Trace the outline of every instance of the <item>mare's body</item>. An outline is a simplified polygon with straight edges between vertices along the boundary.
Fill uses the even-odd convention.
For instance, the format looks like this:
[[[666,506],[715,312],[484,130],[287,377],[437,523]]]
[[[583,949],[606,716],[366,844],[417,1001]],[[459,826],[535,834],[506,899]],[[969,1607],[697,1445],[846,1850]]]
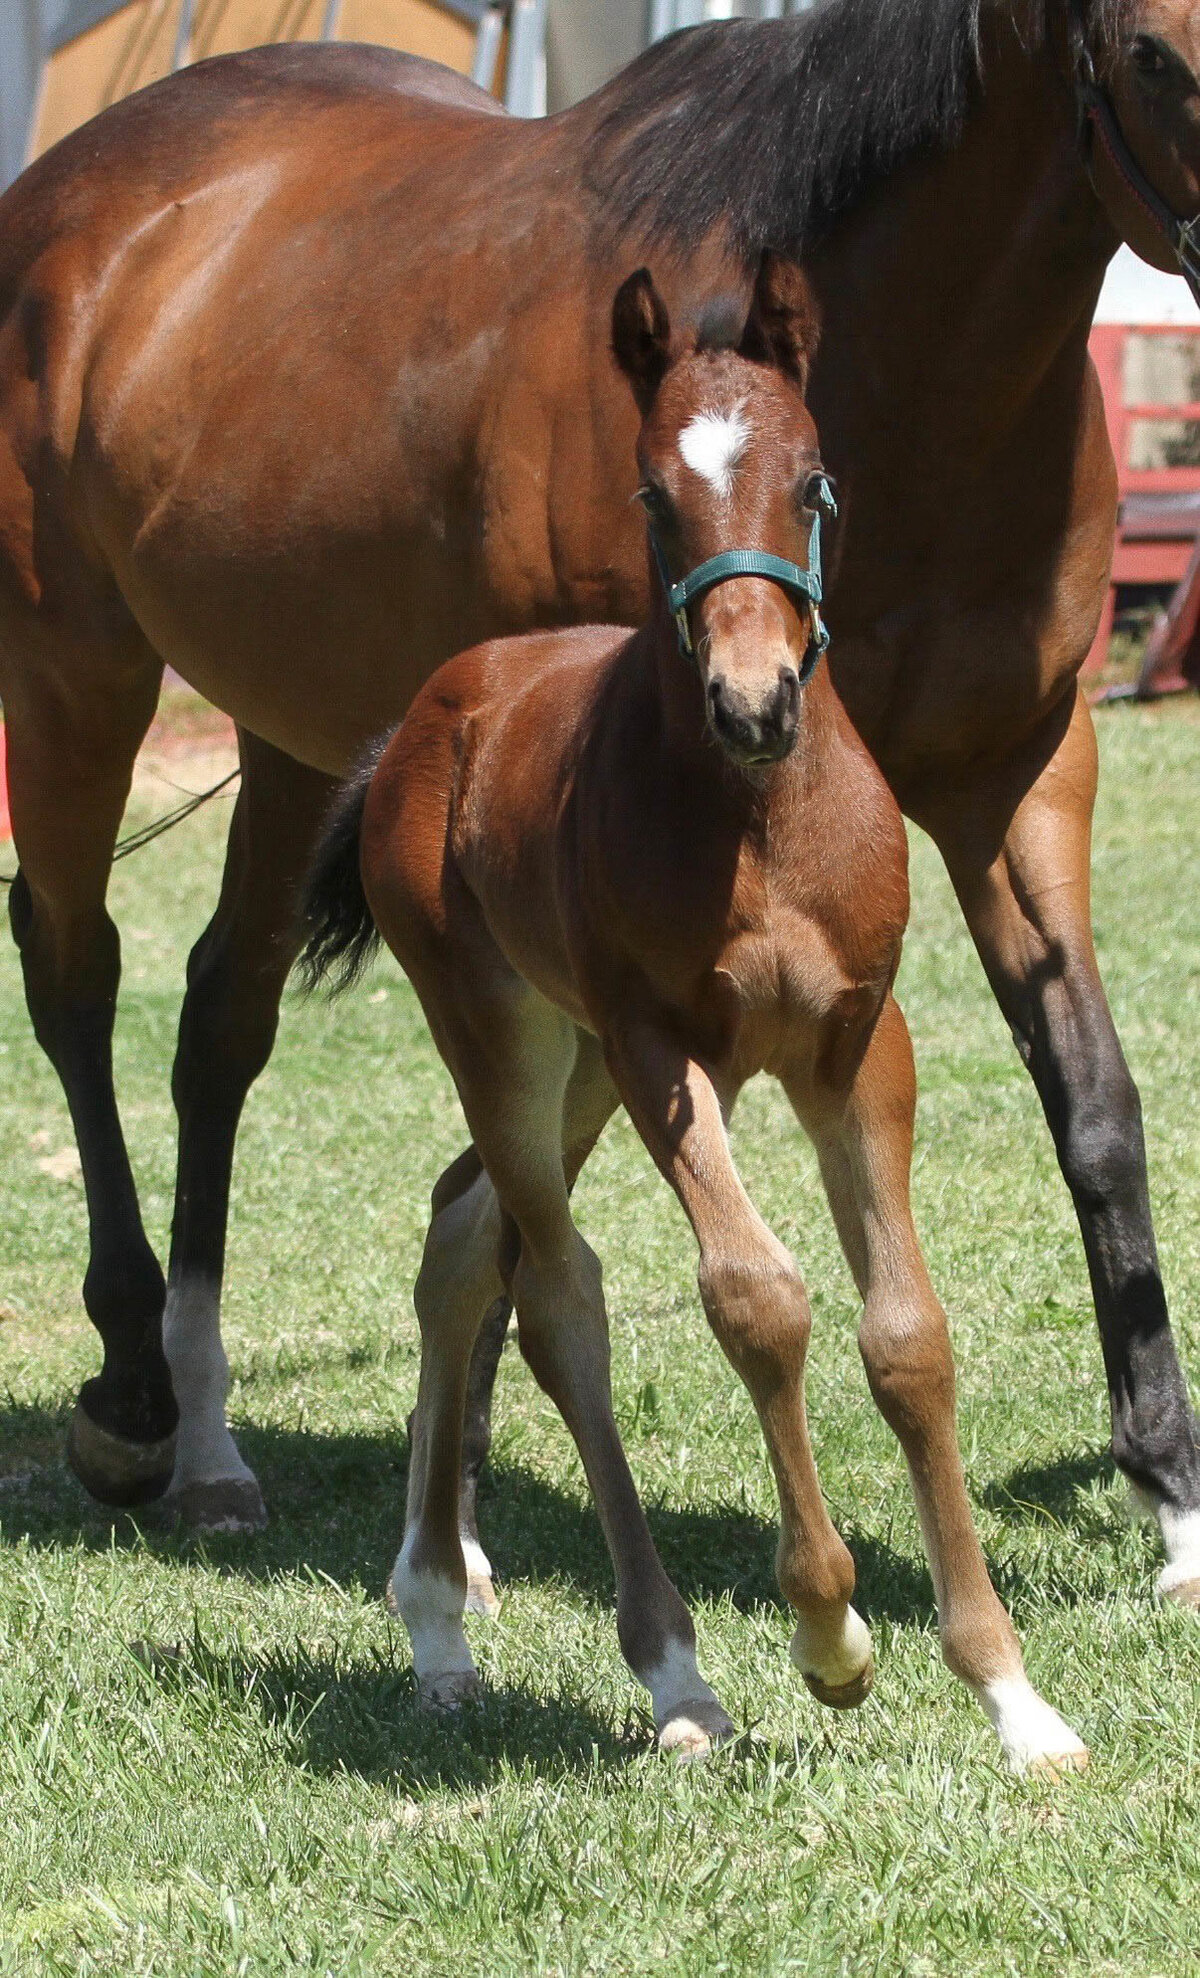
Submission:
[[[79,1134],[93,1228],[85,1297],[106,1355],[76,1414],[76,1463],[94,1490],[129,1500],[173,1484],[184,1506],[216,1521],[261,1516],[259,1493],[226,1431],[218,1311],[230,1161],[242,1098],[270,1051],[289,951],[290,900],[334,775],[449,653],[486,634],[580,620],[638,620],[647,595],[638,523],[629,508],[632,413],[607,361],[607,298],[652,238],[668,301],[682,310],[721,283],[747,293],[747,269],[763,240],[808,252],[829,335],[811,397],[846,503],[832,602],[838,691],[899,800],[938,840],[996,993],[1038,1085],[1081,1219],[1103,1340],[1118,1461],[1155,1501],[1168,1545],[1168,1590],[1200,1589],[1200,1453],[1167,1322],[1151,1227],[1138,1104],[1103,998],[1088,927],[1088,831],[1097,764],[1089,717],[1073,683],[1100,616],[1116,490],[1086,332],[1118,226],[1151,253],[1156,237],[1100,167],[1095,192],[1079,156],[1070,25],[1078,14],[1103,61],[1108,0],[942,0],[838,0],[811,20],[716,28],[664,45],[593,101],[536,127],[506,121],[477,92],[377,50],[292,48],[205,64],[117,107],[37,163],[0,203],[0,664],[21,882],[12,900],[34,1028],[62,1075]],[[112,1091],[108,1046],[119,971],[117,939],[102,907],[111,843],[166,660],[242,724],[245,773],[219,912],[193,958],[174,1079],[182,1142],[165,1332],[181,1427],[159,1343],[163,1278],[144,1238]],[[1123,32],[1113,58],[1113,97],[1130,142],[1176,206],[1200,206],[1192,101],[1146,106]],[[1184,56],[1200,67],[1200,9],[1180,0],[1137,0]],[[983,90],[970,43],[978,14]]]

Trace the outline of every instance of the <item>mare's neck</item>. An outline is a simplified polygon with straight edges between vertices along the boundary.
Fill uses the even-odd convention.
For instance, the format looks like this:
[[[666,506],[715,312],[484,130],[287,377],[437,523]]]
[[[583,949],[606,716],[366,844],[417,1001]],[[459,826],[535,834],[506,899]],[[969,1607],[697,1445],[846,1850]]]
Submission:
[[[814,382],[814,408],[824,442],[850,466],[867,439],[877,471],[881,427],[916,468],[928,467],[946,479],[972,450],[995,448],[1031,416],[1042,384],[1065,363],[1085,365],[1087,330],[1117,237],[1090,188],[1079,152],[1064,33],[1054,28],[1039,40],[1027,26],[1024,1],[984,9],[983,87],[960,142],[952,152],[909,163],[839,223],[811,263],[825,315],[825,345]]]

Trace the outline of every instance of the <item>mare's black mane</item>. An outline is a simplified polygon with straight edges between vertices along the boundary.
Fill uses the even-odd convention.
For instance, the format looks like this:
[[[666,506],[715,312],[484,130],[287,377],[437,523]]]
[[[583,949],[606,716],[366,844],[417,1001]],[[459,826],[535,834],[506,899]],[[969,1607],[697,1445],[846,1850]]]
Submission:
[[[821,0],[811,12],[778,21],[725,21],[686,31],[655,45],[593,100],[596,119],[586,170],[607,222],[618,230],[635,223],[657,239],[690,249],[723,224],[735,248],[750,260],[766,246],[801,255],[891,171],[915,155],[949,149],[959,140],[980,78],[980,24],[986,8],[1007,4],[1027,35],[1042,36],[1055,14],[1098,50],[1115,40],[1125,0]]]

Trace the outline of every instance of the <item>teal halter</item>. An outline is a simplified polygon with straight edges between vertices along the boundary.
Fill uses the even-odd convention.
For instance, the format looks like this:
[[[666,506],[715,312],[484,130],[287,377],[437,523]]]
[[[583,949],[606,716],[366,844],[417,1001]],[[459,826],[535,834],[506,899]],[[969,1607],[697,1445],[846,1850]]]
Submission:
[[[799,681],[804,685],[829,646],[830,636],[819,611],[823,598],[821,543],[822,512],[835,519],[838,507],[828,478],[820,477],[815,514],[810,535],[807,566],[801,566],[764,551],[749,549],[728,550],[704,562],[678,583],[674,583],[654,526],[649,524],[650,543],[676,627],[681,655],[694,661],[696,657],[688,617],[689,605],[719,584],[738,577],[755,576],[772,580],[803,606],[809,618],[811,634],[806,656],[799,670]]]

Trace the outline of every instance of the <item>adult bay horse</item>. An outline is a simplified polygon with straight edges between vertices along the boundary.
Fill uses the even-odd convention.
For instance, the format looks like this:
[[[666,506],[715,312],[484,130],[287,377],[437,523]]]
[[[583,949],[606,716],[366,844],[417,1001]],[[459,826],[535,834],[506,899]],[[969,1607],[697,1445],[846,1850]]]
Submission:
[[[825,1509],[805,1416],[804,1363],[812,1316],[798,1268],[752,1205],[730,1156],[725,1124],[743,1084],[760,1070],[776,1075],[819,1153],[823,1182],[865,1306],[859,1341],[875,1399],[905,1448],[935,1586],[945,1658],[981,1701],[1014,1768],[1056,1770],[1087,1762],[1080,1739],[1030,1686],[1010,1621],[991,1586],[966,1493],[954,1424],[954,1371],[946,1320],[926,1272],[908,1203],[916,1087],[908,1032],[892,990],[908,908],[907,847],[899,806],[840,706],[821,656],[828,642],[819,616],[821,516],[832,504],[804,394],[818,330],[809,290],[796,266],[767,253],[748,315],[674,330],[648,269],[629,276],[613,302],[613,349],[643,415],[637,457],[656,568],[649,620],[638,633],[586,626],[485,643],[437,669],[380,755],[371,752],[336,807],[305,890],[307,978],[351,977],[381,935],[409,973],[462,1101],[482,1172],[454,1163],[438,1185],[415,1296],[423,1344],[402,1546],[390,1581],[426,1707],[456,1710],[479,1686],[462,1622],[473,1560],[459,1538],[462,1437],[470,1364],[485,1308],[511,1290],[523,1353],[575,1438],[614,1560],[620,1644],[650,1694],[660,1748],[697,1755],[734,1728],[697,1667],[695,1626],[653,1545],[614,1418],[600,1263],[573,1223],[568,1191],[621,1100],[688,1216],[700,1249],[699,1288],[716,1337],[755,1401],[779,1489],[778,1582],[796,1615],[792,1657],[817,1699],[837,1709],[860,1704],[874,1680],[870,1632],[851,1604],[855,1568]]]
[[[200,65],[116,106],[36,163],[0,202],[0,671],[20,879],[10,901],[35,1031],[62,1077],[80,1141],[92,1235],[84,1299],[105,1348],[101,1374],[83,1388],[71,1437],[76,1468],[98,1496],[133,1502],[168,1485],[200,1522],[254,1522],[262,1500],[226,1429],[219,1300],[232,1147],[244,1094],[269,1054],[292,948],[291,899],[331,786],[367,737],[392,725],[435,663],[486,635],[587,619],[638,622],[646,585],[631,483],[632,410],[607,348],[612,289],[652,252],[670,310],[683,321],[706,293],[748,286],[764,244],[807,261],[828,333],[810,398],[845,505],[832,617],[837,690],[901,803],[938,841],[990,979],[1039,1090],[1083,1230],[1109,1381],[1115,1458],[1157,1511],[1168,1556],[1161,1590],[1200,1604],[1200,1445],[1171,1336],[1151,1225],[1139,1104],[1102,994],[1089,927],[1088,866],[1096,748],[1075,678],[1099,617],[1112,536],[1116,488],[1086,336],[1105,265],[1120,238],[1168,264],[1162,214],[1200,209],[1200,7],[1195,0],[830,0],[800,20],[712,25],[661,44],[583,106],[540,124],[516,124],[443,73],[373,50],[319,47],[263,51]],[[111,846],[165,660],[236,718],[244,773],[218,912],[192,956],[174,1076],[181,1145],[168,1293],[143,1233],[112,1086],[110,1048],[120,949],[103,904]]]

